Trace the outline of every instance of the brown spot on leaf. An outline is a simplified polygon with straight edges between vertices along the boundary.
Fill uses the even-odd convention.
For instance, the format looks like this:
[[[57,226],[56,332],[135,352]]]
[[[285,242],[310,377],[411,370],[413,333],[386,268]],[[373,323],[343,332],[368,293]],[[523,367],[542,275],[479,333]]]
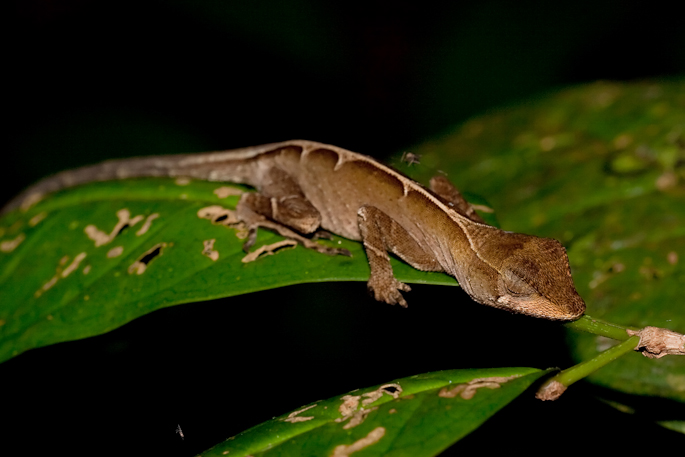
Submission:
[[[96,248],[109,243],[118,235],[123,232],[126,228],[134,226],[144,218],[144,216],[139,215],[132,218],[129,209],[120,209],[116,214],[118,219],[119,219],[117,223],[109,234],[100,230],[94,225],[90,224],[84,228],[84,232],[95,244]]]
[[[353,453],[363,449],[376,443],[385,435],[385,427],[378,427],[369,432],[366,437],[360,439],[349,445],[340,445],[335,448],[331,457],[348,457]]]
[[[502,384],[518,377],[517,375],[507,377],[500,377],[478,378],[472,380],[466,383],[456,385],[452,387],[444,387],[439,391],[438,395],[443,398],[453,398],[459,395],[466,401],[474,397],[478,389],[483,388],[494,389],[499,388]]]
[[[223,207],[218,205],[212,205],[214,206],[205,207],[198,210],[197,215],[200,218],[209,220],[216,225],[224,225],[233,228],[237,230],[236,236],[240,239],[244,239],[249,235],[244,223],[237,218],[235,211]]]
[[[60,277],[65,278],[70,275],[73,271],[77,269],[81,261],[86,258],[87,254],[84,252],[82,252],[77,255],[76,255],[72,261],[69,266],[67,266],[62,272]]]
[[[66,268],[62,268],[69,260],[69,256],[63,256],[58,263],[55,275],[51,278],[39,289],[34,293],[34,297],[37,298],[57,284],[59,279],[68,277],[71,273],[77,269],[82,261],[86,258],[87,254],[84,251],[75,256]]]
[[[370,413],[378,409],[378,407],[373,407],[369,409],[363,408],[353,414],[350,419],[348,423],[343,426],[343,429],[348,429],[353,428],[362,423]]]
[[[402,393],[402,389],[400,385],[396,383],[392,383],[383,385],[374,391],[363,394],[362,396],[367,397],[362,401],[362,405],[365,406],[370,404],[376,401],[381,398],[383,394],[387,394],[391,396],[395,399]]]
[[[185,186],[189,185],[191,181],[190,178],[186,177],[179,177],[174,180],[175,184],[179,186]]]
[[[217,261],[219,257],[219,252],[213,249],[216,239],[203,240],[203,247],[202,254],[208,257],[213,261]]]
[[[402,392],[402,387],[397,383],[389,383],[381,386],[375,390],[370,392],[355,396],[351,395],[346,395],[341,398],[343,402],[338,409],[342,416],[334,421],[337,422],[343,422],[351,417],[353,418],[358,415],[359,422],[356,425],[365,419],[366,415],[376,408],[366,409],[362,408],[368,405],[378,400],[385,394],[392,396],[395,400]],[[358,412],[357,410],[361,402],[362,407]],[[354,427],[348,424],[344,428]]]
[[[673,251],[672,251],[667,254],[667,259],[668,263],[672,265],[676,265],[677,264],[679,259],[678,256],[677,252]]]
[[[290,413],[286,419],[283,419],[283,421],[293,423],[301,422],[310,420],[315,418],[312,416],[299,416],[301,413],[317,406],[317,404],[314,404],[297,411]]]
[[[168,246],[167,243],[162,242],[157,244],[141,255],[128,269],[128,274],[134,274],[141,275],[146,271],[147,267],[151,261],[159,256],[163,254],[163,249]]]
[[[153,213],[147,217],[142,227],[136,232],[136,236],[140,236],[144,234],[148,231],[151,226],[153,220],[159,217],[159,213]]]
[[[284,240],[268,245],[261,246],[256,250],[246,255],[242,260],[243,263],[249,263],[254,261],[262,257],[274,254],[280,250],[286,248],[293,248],[297,246],[297,242],[293,240]]]
[[[230,225],[238,223],[239,221],[234,211],[218,205],[213,205],[211,206],[205,207],[198,210],[197,215],[200,218],[210,220],[213,224],[222,225]]]
[[[34,227],[47,217],[47,212],[43,211],[43,212],[37,214],[30,219],[28,223],[30,227]]]
[[[218,198],[222,199],[226,198],[230,196],[241,196],[244,192],[240,189],[233,187],[226,186],[222,186],[214,190],[213,192]]]
[[[343,417],[336,419],[336,422],[340,422],[346,420],[358,407],[361,396],[344,395],[341,399],[343,402],[338,409]]]
[[[55,275],[49,280],[38,290],[34,293],[34,297],[37,298],[39,297],[45,292],[51,288],[57,283],[58,279],[59,279],[57,275]]]
[[[21,233],[11,240],[7,240],[0,243],[0,251],[5,253],[9,253],[16,249],[25,239],[26,237],[24,233]]]
[[[117,246],[109,250],[106,257],[109,258],[114,258],[120,256],[123,252],[125,247],[121,246]]]

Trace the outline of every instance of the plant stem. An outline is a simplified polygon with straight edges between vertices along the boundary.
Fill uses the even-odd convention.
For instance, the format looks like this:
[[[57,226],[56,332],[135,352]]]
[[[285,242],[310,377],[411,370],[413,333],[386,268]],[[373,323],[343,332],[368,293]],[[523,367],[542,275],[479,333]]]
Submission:
[[[630,338],[626,331],[629,327],[624,327],[598,319],[593,318],[589,315],[585,315],[576,321],[564,324],[567,328],[584,331],[590,333],[622,341]]]
[[[557,374],[549,379],[538,389],[537,398],[544,400],[555,400],[565,391],[567,387],[623,355],[634,350],[641,339],[637,336],[631,336],[626,332],[628,328],[585,315],[573,322],[564,325],[568,328],[583,331],[605,337],[618,340],[622,342],[600,353],[591,359],[580,363]]]
[[[595,371],[623,355],[634,350],[640,339],[637,335],[628,338],[624,341],[600,353],[591,359],[580,363],[574,366],[562,371],[551,379],[561,383],[563,386],[568,386],[581,379],[591,374]]]
[[[567,387],[579,380],[591,374],[595,371],[623,355],[634,350],[640,339],[637,335],[628,338],[624,341],[602,352],[593,358],[562,371],[545,382],[541,386],[538,390],[536,397],[543,400],[555,400],[565,391]]]

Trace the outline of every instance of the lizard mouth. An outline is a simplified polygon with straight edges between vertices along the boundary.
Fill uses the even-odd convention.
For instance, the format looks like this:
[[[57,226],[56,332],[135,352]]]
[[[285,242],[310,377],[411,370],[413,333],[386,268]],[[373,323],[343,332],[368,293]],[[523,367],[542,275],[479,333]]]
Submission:
[[[519,297],[507,295],[502,295],[496,300],[499,307],[518,313],[549,320],[564,321],[570,321],[579,318],[584,312],[584,306],[581,312],[574,311],[568,307],[560,306],[552,301],[542,296],[530,297],[532,296]]]

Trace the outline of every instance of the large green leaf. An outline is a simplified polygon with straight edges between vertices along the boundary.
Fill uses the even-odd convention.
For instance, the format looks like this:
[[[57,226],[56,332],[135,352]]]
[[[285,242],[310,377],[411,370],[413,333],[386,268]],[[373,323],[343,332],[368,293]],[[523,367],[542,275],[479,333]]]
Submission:
[[[1,249],[0,257],[0,360],[5,360],[29,349],[106,332],[149,312],[167,306],[240,294],[302,282],[367,280],[370,271],[361,244],[340,238],[321,242],[348,249],[353,256],[328,256],[300,247],[278,251],[274,255],[245,263],[239,231],[197,216],[200,209],[215,206],[234,209],[238,196],[219,197],[215,191],[228,188],[223,184],[204,182],[178,182],[167,179],[141,179],[128,181],[95,183],[59,192],[24,212],[16,211],[0,220]],[[393,259],[393,267],[398,277],[405,281],[456,285],[456,280],[444,274],[421,272]],[[283,239],[267,231],[260,231],[255,249]],[[102,242],[92,240],[94,229],[101,232]],[[212,246],[205,249],[207,240],[215,240]],[[121,226],[127,218],[133,220],[125,227]],[[140,269],[139,259],[147,265]]]
[[[320,456],[347,456],[351,454],[367,456],[423,457],[434,456],[478,427],[486,420],[528,388],[532,383],[547,372],[530,368],[499,368],[491,369],[441,371],[412,376],[369,388],[356,390],[348,394],[313,403],[256,426],[202,453],[203,457],[231,455],[237,457],[254,456],[311,457]]]
[[[685,333],[685,315],[681,287],[685,278],[685,82],[622,84],[600,83],[566,90],[522,107],[509,109],[471,120],[452,135],[411,150],[423,156],[417,177],[425,179],[436,169],[445,170],[452,181],[490,199],[505,229],[560,239],[567,246],[577,289],[586,302],[590,315],[628,326],[659,326]],[[672,357],[653,361],[634,353],[593,374],[590,379],[600,385],[640,395],[655,395],[685,402],[685,357]],[[585,360],[606,349],[611,342],[593,335],[570,333],[569,341],[576,359]]]
[[[445,139],[425,144],[412,151],[422,155],[421,164],[408,170],[424,182],[436,170],[446,170],[455,184],[490,198],[506,229],[559,238],[568,246],[576,283],[592,315],[629,326],[657,325],[685,331],[685,314],[677,306],[683,271],[683,231],[685,91],[681,82],[624,85],[598,84],[565,91],[529,105],[474,119]],[[198,210],[209,205],[233,206],[237,197],[220,198],[213,192],[222,185],[198,182],[183,186],[169,180],[136,180],[127,182],[100,183],[66,191],[40,202],[27,212],[10,214],[0,221],[0,325],[0,356],[2,360],[34,347],[104,332],[160,307],[242,293],[299,282],[367,279],[368,267],[360,245],[346,240],[320,241],[349,249],[354,257],[329,257],[297,247],[251,263],[242,263],[241,241],[234,230],[197,217]],[[598,384],[633,393],[658,395],[682,401],[685,395],[685,361],[674,357],[652,362],[636,355],[622,359],[591,378]],[[90,224],[107,233],[114,228],[122,208],[143,219],[108,243],[97,247],[83,231]],[[400,262],[393,263],[398,277],[404,281],[455,284],[454,280],[442,274],[421,273]],[[589,335],[570,335],[576,359],[586,359],[604,348],[606,342]],[[140,276],[133,264],[151,250],[157,255]],[[203,253],[204,242],[215,238],[216,262]],[[257,245],[270,243],[280,238],[261,231]],[[137,233],[151,214],[159,214],[145,234]],[[123,247],[122,254],[111,258],[112,248]]]

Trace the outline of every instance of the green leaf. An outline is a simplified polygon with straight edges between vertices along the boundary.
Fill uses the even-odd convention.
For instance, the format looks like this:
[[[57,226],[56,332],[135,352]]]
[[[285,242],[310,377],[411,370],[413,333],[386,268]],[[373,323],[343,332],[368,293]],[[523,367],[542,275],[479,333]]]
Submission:
[[[639,327],[654,325],[685,333],[685,315],[682,304],[682,285],[685,278],[685,83],[681,81],[627,84],[599,83],[566,90],[521,107],[509,109],[471,120],[449,137],[411,149],[420,156],[423,167],[416,177],[425,179],[438,169],[448,172],[450,179],[459,186],[485,196],[492,202],[504,229],[560,239],[567,248],[577,289],[586,302],[589,315],[622,325]],[[595,384],[638,395],[660,396],[685,403],[685,357],[676,357],[648,360],[637,353],[618,360],[589,377]],[[614,343],[601,337],[571,332],[569,340],[576,361],[587,360]]]
[[[411,457],[434,456],[478,427],[496,412],[522,393],[536,380],[547,372],[531,368],[501,368],[491,369],[439,371],[400,379],[381,385],[353,391],[348,394],[313,403],[256,426],[202,453],[202,457],[221,456],[291,456],[295,457],[320,456],[347,456],[353,453],[360,456],[404,456]]]
[[[216,206],[234,210],[239,196],[220,197],[214,192],[222,188],[240,192],[246,188],[199,181],[187,183],[164,179],[138,179],[134,180],[96,183],[65,190],[48,197],[25,212],[16,211],[5,216],[0,222],[0,362],[29,349],[103,333],[162,307],[229,296],[304,282],[367,280],[370,271],[361,244],[337,237],[320,242],[349,249],[353,257],[328,256],[300,247],[282,250],[253,262],[244,263],[243,239],[238,238],[239,230],[198,217],[201,208]],[[456,285],[456,280],[444,274],[420,272],[393,258],[393,267],[399,279],[410,282]],[[268,231],[260,231],[255,248],[284,239]],[[91,237],[102,238],[99,244]],[[209,240],[216,240],[206,249]],[[128,226],[120,226],[130,219]]]

